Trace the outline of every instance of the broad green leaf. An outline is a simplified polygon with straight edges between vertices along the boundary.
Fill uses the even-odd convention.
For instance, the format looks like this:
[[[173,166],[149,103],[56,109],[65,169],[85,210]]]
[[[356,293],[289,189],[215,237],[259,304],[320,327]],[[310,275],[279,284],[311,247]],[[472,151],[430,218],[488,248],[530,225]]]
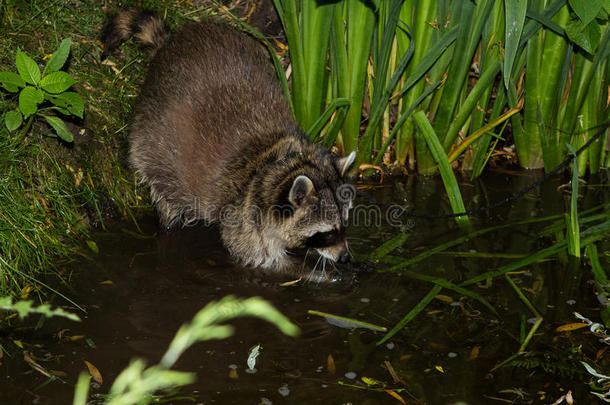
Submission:
[[[584,25],[589,24],[598,14],[602,7],[602,0],[569,0],[569,4]]]
[[[71,114],[83,119],[84,106],[84,102],[81,96],[74,92],[65,92],[54,96],[56,95],[47,95],[47,99],[52,103],[58,107],[61,107],[64,111],[61,113]]]
[[[23,121],[22,113],[17,110],[10,110],[12,111],[8,111],[5,115],[5,124],[6,128],[10,131],[13,131],[20,127]]]
[[[80,321],[80,318],[75,314],[67,312],[60,308],[58,308],[51,310],[50,305],[46,304],[38,306],[34,306],[32,301],[18,301],[14,303],[12,301],[12,297],[4,296],[0,298],[0,310],[4,310],[17,312],[21,319],[30,314],[36,313],[41,314],[48,318],[56,316],[64,317],[74,321]]]
[[[595,20],[585,26],[578,20],[573,20],[568,23],[565,29],[570,40],[590,54],[594,53],[600,42],[601,38],[601,32],[599,24]]]
[[[505,86],[508,88],[513,66],[523,29],[527,7],[527,0],[505,0],[506,20],[506,36],[505,57],[503,71]]]
[[[34,85],[38,83],[41,77],[41,73],[39,68],[35,61],[33,60],[22,51],[18,51],[16,58],[16,66],[20,76],[26,82]]]
[[[31,86],[27,86],[20,92],[19,97],[19,108],[20,110],[26,118],[31,115],[35,113],[38,109],[39,99],[39,94],[38,89]]]
[[[13,72],[4,71],[0,73],[0,85],[10,92],[17,92],[19,89],[19,87],[25,87],[25,81],[17,74]]]
[[[53,53],[51,57],[48,61],[44,69],[43,73],[48,73],[58,71],[65,63],[70,52],[71,40],[70,38],[65,38],[60,44],[57,50]]]
[[[67,142],[73,142],[73,135],[67,128],[64,122],[60,118],[53,116],[49,116],[43,115],[44,118],[55,131],[58,137]]]
[[[61,71],[53,72],[43,77],[40,82],[40,86],[46,91],[50,93],[57,94],[63,92],[72,86],[76,82],[68,73]]]

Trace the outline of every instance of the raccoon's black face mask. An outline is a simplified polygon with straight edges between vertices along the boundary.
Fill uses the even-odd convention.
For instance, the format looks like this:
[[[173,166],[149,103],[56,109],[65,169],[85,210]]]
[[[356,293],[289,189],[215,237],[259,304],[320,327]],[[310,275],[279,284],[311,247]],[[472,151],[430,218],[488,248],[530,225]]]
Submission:
[[[318,188],[317,190],[312,180],[305,175],[299,175],[294,180],[288,198],[295,211],[298,220],[294,227],[295,237],[301,239],[294,243],[300,247],[313,248],[322,256],[333,261],[344,262],[348,261],[349,256],[345,236],[345,225],[354,194],[353,186],[343,183],[342,178],[354,160],[355,152],[346,157],[333,160],[334,169],[327,170],[328,175],[317,179]]]

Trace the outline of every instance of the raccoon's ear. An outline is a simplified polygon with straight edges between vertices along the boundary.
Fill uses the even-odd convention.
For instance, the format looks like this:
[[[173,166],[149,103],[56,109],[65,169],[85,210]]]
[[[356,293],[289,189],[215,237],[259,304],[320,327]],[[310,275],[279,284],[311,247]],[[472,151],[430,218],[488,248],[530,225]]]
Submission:
[[[312,181],[308,177],[303,175],[298,175],[295,179],[291,188],[289,192],[288,198],[291,204],[296,207],[300,206],[305,198],[314,191],[314,186]]]
[[[342,158],[336,160],[335,163],[337,169],[341,175],[342,176],[344,176],[347,171],[354,161],[356,156],[356,152],[352,151],[349,155]]]

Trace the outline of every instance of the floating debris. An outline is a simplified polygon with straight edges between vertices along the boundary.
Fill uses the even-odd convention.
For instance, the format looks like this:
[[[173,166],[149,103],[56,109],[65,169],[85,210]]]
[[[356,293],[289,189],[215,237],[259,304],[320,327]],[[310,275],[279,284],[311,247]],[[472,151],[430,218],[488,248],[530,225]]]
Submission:
[[[312,310],[308,310],[308,314],[316,315],[325,317],[328,323],[335,326],[343,328],[362,328],[369,329],[377,331],[386,332],[387,328],[376,325],[362,321],[335,315],[318,311]]]
[[[247,361],[248,368],[251,372],[255,372],[257,370],[255,369],[256,361],[257,357],[259,356],[262,349],[262,345],[255,345],[250,351]]]

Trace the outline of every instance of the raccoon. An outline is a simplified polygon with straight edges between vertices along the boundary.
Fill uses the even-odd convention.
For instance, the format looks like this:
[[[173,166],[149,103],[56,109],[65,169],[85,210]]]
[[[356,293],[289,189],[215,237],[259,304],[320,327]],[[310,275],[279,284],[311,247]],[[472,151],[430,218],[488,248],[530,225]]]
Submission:
[[[130,130],[129,160],[141,180],[149,186],[162,225],[168,229],[201,221],[207,224],[218,223],[222,240],[231,255],[243,265],[278,270],[294,268],[290,252],[300,248],[310,248],[334,262],[346,262],[349,258],[345,233],[345,226],[354,193],[345,177],[356,156],[354,152],[345,157],[335,156],[322,146],[310,142],[296,122],[282,91],[268,52],[258,41],[224,23],[207,20],[189,24],[171,35],[161,17],[149,11],[132,9],[109,18],[103,32],[104,53],[108,54],[129,37],[134,36],[155,52],[135,106]]]

